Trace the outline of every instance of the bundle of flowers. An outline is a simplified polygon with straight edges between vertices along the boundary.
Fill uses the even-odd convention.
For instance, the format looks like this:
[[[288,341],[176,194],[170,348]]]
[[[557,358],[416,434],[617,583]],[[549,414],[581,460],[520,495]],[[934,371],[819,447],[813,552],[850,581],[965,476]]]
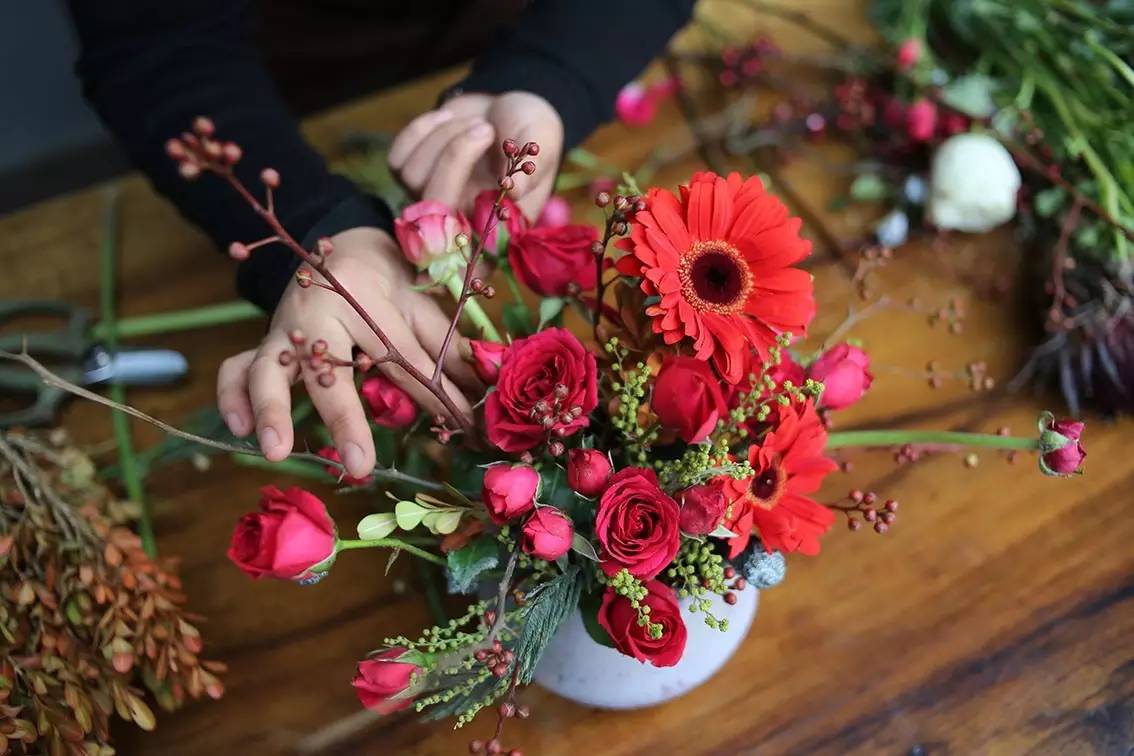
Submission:
[[[323,501],[304,489],[263,488],[259,511],[243,516],[233,535],[228,557],[249,576],[318,584],[344,551],[382,547],[442,565],[451,592],[473,596],[464,614],[412,637],[385,638],[359,662],[353,684],[363,705],[384,715],[408,708],[467,724],[481,710],[494,705],[498,723],[492,737],[470,743],[473,752],[501,753],[504,721],[529,713],[516,699],[517,689],[531,681],[544,651],[563,621],[578,612],[594,640],[655,668],[678,664],[686,650],[688,616],[726,633],[730,628],[712,607],[736,602],[739,593],[779,583],[787,556],[815,557],[836,521],[885,533],[895,522],[899,502],[856,490],[832,502],[819,497],[820,485],[838,466],[829,453],[845,447],[882,447],[906,461],[925,447],[954,450],[973,445],[1014,452],[1037,451],[1042,472],[1063,477],[1078,472],[1084,456],[1080,424],[1041,417],[1035,438],[931,431],[828,431],[830,415],[861,400],[871,387],[870,356],[847,340],[805,350],[802,340],[816,312],[812,278],[800,265],[812,251],[798,220],[757,178],[699,172],[677,190],[628,188],[595,196],[602,226],[530,224],[508,197],[518,180],[535,172],[539,145],[502,142],[507,165],[496,190],[478,198],[471,223],[462,213],[429,201],[405,207],[394,229],[406,259],[456,299],[439,366],[465,318],[474,338],[460,348],[483,382],[472,416],[461,413],[437,372],[427,376],[412,365],[326,264],[335,247],[326,238],[305,250],[276,218],[270,196],[282,178],[269,168],[260,175],[267,195],[262,202],[233,173],[243,151],[219,138],[204,118],[168,146],[187,179],[214,173],[235,188],[269,227],[269,237],[230,248],[238,259],[267,243],[286,244],[301,260],[295,277],[312,297],[340,296],[353,305],[387,351],[334,355],[319,335],[296,332],[278,360],[310,374],[312,390],[354,379],[373,416],[376,438],[397,438],[369,477],[346,478],[333,448],[317,458],[343,485],[371,496],[375,510],[347,531]],[[446,411],[423,416],[410,395],[386,376],[395,367],[424,387]],[[480,303],[498,296],[485,268],[517,295],[496,323]],[[571,331],[563,326],[568,313],[582,325]]]
[[[855,165],[849,199],[889,206],[873,230],[879,243],[895,248],[917,231],[980,233],[1010,222],[1028,250],[1027,301],[1043,327],[1042,338],[1014,384],[1035,383],[1060,388],[1074,415],[1088,402],[1107,412],[1134,410],[1134,160],[1134,139],[1127,124],[1134,109],[1134,15],[1128,3],[1081,0],[873,0],[872,17],[887,45],[857,46],[817,20],[778,4],[745,0],[755,16],[774,15],[796,23],[833,45],[827,58],[802,58],[764,38],[720,44],[721,30],[710,29],[710,54],[673,54],[673,64],[691,62],[710,72],[717,88],[737,97],[772,91],[775,104],[760,117],[729,129],[722,146],[726,152],[795,154],[801,146],[832,135],[866,153]],[[807,87],[816,68],[825,74],[822,87]],[[686,113],[698,112],[689,98]]]

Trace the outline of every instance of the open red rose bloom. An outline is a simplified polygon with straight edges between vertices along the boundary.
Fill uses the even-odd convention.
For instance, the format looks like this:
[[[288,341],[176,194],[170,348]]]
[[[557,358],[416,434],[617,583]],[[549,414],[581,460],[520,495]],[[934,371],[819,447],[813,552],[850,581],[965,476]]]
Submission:
[[[491,596],[419,638],[392,638],[361,663],[354,683],[365,706],[385,714],[413,704],[420,710],[441,703],[465,721],[492,699],[502,697],[501,720],[516,714],[515,688],[532,680],[557,627],[579,610],[595,642],[620,650],[630,664],[682,665],[690,620],[727,632],[729,615],[755,589],[769,589],[784,577],[783,554],[815,556],[836,519],[884,533],[895,523],[898,502],[856,489],[842,499],[823,491],[824,480],[838,468],[829,451],[850,445],[888,448],[901,462],[916,457],[917,444],[964,444],[973,434],[903,431],[827,432],[832,414],[871,395],[870,355],[856,343],[803,343],[816,308],[811,275],[797,266],[811,253],[798,219],[755,178],[698,173],[675,193],[663,188],[596,194],[603,227],[533,225],[506,196],[517,180],[535,171],[539,145],[505,141],[500,191],[477,197],[472,231],[458,211],[416,204],[402,221],[404,254],[456,297],[458,313],[434,358],[438,366],[459,353],[482,383],[464,398],[476,411],[463,413],[440,375],[420,373],[371,319],[371,326],[389,354],[329,354],[326,344],[295,332],[279,363],[319,373],[307,386],[327,387],[354,374],[387,458],[367,477],[346,476],[334,449],[325,449],[312,465],[359,494],[396,482],[397,496],[372,495],[374,511],[357,524],[358,539],[342,539],[313,494],[267,490],[264,510],[240,521],[230,555],[248,574],[311,582],[322,576],[346,549],[393,548],[443,566],[451,592]],[[1041,451],[1045,473],[1070,476],[1083,464],[1082,425],[1044,417],[1039,440],[996,435],[981,438],[981,446]],[[273,217],[270,202],[256,209],[302,262],[296,275],[312,296],[350,295],[328,266],[329,242],[305,251]],[[212,148],[211,125],[170,145],[186,176],[210,170],[237,184],[223,148]],[[544,298],[536,309],[518,298],[499,309],[480,306],[498,287],[477,276],[485,264],[496,267],[500,291],[526,285]],[[426,417],[402,387],[408,379],[437,400]],[[279,176],[267,176],[269,194]]]

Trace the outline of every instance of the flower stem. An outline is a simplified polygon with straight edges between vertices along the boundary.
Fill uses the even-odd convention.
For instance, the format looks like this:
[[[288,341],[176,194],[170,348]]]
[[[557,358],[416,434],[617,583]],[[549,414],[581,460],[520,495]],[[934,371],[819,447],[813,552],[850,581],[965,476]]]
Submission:
[[[1016,450],[1035,450],[1039,448],[1039,440],[1035,438],[1004,436],[991,434],[945,431],[864,430],[829,433],[826,448],[831,449],[854,447],[889,447],[910,444],[924,444],[983,447]]]
[[[356,539],[338,540],[337,545],[337,551],[368,548],[383,548],[400,549],[440,566],[444,567],[448,564],[445,559],[435,554],[400,540],[391,538],[364,540]]]
[[[100,322],[94,326],[91,333],[93,340],[102,341],[113,337],[122,338],[129,338],[182,331],[237,322],[264,316],[264,312],[251,303],[243,301],[232,301],[223,303],[188,309],[119,319],[112,329],[110,323]]]
[[[472,296],[465,297],[463,312],[476,327],[483,338],[498,343],[502,342],[502,338],[491,320],[485,312],[478,301]],[[459,301],[463,294],[464,282],[459,276],[453,275],[446,280],[445,285],[455,300]]]

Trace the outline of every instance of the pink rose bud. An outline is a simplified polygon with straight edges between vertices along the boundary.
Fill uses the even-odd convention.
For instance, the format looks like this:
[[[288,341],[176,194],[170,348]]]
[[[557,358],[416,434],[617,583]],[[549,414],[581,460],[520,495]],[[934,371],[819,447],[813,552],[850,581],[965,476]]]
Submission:
[[[570,488],[581,495],[593,498],[599,495],[606,486],[612,475],[613,471],[611,462],[606,453],[596,449],[572,449],[568,452],[567,479]]]
[[[303,580],[317,576],[319,570],[312,570],[335,555],[336,541],[334,524],[321,500],[309,492],[293,487],[284,492],[273,486],[261,488],[260,511],[243,515],[234,530],[227,556],[241,570],[255,579],[266,577],[288,580]]]
[[[337,479],[342,476],[341,481],[343,484],[351,486],[364,486],[369,484],[373,480],[373,476],[368,475],[362,478],[353,477],[336,467],[328,465],[324,469],[328,474]],[[325,446],[317,452],[318,456],[322,457],[332,462],[342,463],[341,457],[336,448],[332,446]]]
[[[561,196],[556,195],[548,199],[536,223],[536,227],[545,227],[556,228],[569,225],[571,217],[571,210],[569,202]]]
[[[1080,439],[1086,423],[1067,419],[1056,420],[1047,412],[1041,419],[1040,453],[1040,467],[1045,474],[1061,477],[1065,477],[1080,473],[1083,462],[1087,455]]]
[[[615,112],[618,118],[627,125],[636,127],[648,125],[653,120],[657,113],[657,101],[650,94],[646,87],[638,82],[631,82],[623,87],[619,92],[615,102]]]
[[[702,484],[685,489],[677,494],[675,498],[681,507],[679,524],[682,531],[690,535],[706,535],[714,531],[720,523],[728,504],[726,496],[720,487],[710,484]]]
[[[389,649],[358,663],[357,674],[351,683],[361,704],[366,708],[380,714],[385,715],[405,709],[413,703],[414,697],[408,694],[414,674],[421,672],[421,666],[410,661],[406,661],[410,656],[406,649],[398,647]]]
[[[896,63],[898,70],[903,71],[909,70],[917,63],[921,56],[921,44],[919,40],[915,38],[909,38],[902,42],[898,50],[896,59]]]
[[[507,248],[508,240],[528,229],[529,224],[520,208],[507,196],[501,201],[501,207],[505,210],[506,220],[491,217],[499,191],[489,189],[478,194],[474,201],[472,227],[476,234],[483,234],[486,227],[491,229],[484,237],[485,252],[492,254],[502,254]],[[502,228],[505,233],[501,233]]]
[[[936,105],[932,101],[921,99],[912,104],[906,112],[906,130],[910,139],[915,142],[927,142],[932,139],[936,131],[938,113]]]
[[[524,552],[533,557],[549,561],[553,561],[566,554],[571,547],[574,530],[571,520],[559,510],[551,507],[538,507],[523,525],[521,546]]]
[[[397,429],[408,426],[416,419],[418,411],[417,405],[409,394],[383,375],[375,375],[362,381],[360,392],[375,423],[384,427]]]
[[[845,408],[859,401],[872,384],[873,377],[869,370],[869,356],[864,350],[846,343],[841,343],[829,349],[810,366],[808,373],[809,377],[824,384],[824,389],[820,399],[821,406],[834,410]]]
[[[501,364],[508,347],[501,343],[476,340],[469,341],[471,352],[471,363],[478,377],[488,385],[494,385],[498,377]]]
[[[456,237],[460,234],[471,235],[470,224],[463,214],[452,210],[442,202],[427,200],[408,205],[394,223],[395,235],[406,259],[420,269],[426,269],[434,258],[457,252]]]
[[[539,475],[535,469],[526,465],[513,465],[509,463],[497,463],[489,466],[485,473],[482,494],[483,501],[493,521],[502,525],[533,510],[540,483]]]

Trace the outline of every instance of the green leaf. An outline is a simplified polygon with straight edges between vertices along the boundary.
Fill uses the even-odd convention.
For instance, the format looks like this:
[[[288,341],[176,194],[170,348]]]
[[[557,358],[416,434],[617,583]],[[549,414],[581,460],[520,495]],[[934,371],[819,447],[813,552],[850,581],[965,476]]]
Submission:
[[[584,594],[580,599],[579,606],[584,626],[590,638],[600,645],[609,648],[615,648],[614,644],[608,633],[599,623],[597,617],[602,601],[602,594],[596,591]]]
[[[885,181],[878,175],[868,173],[857,176],[851,185],[849,191],[850,197],[854,200],[860,202],[869,202],[881,200],[888,195],[888,187]]]
[[[565,299],[558,297],[548,297],[541,299],[539,306],[539,322],[536,330],[542,330],[544,326],[556,320],[560,315],[565,305]]]
[[[499,546],[492,536],[484,536],[474,540],[461,549],[451,551],[447,554],[449,586],[450,592],[466,594],[470,592],[479,576],[485,571],[496,567],[499,563]]]
[[[395,513],[397,526],[404,530],[411,530],[421,523],[428,511],[416,502],[409,500],[403,500],[396,503],[395,508]]]
[[[1036,213],[1041,217],[1048,218],[1052,217],[1064,206],[1066,199],[1066,193],[1061,187],[1050,187],[1037,193],[1034,198],[1034,208]]]
[[[583,536],[576,532],[572,537],[571,550],[592,561],[598,562],[599,558],[594,546]]]
[[[422,520],[423,524],[433,533],[439,535],[447,535],[455,531],[459,524],[463,512],[459,510],[444,510],[427,513]]]
[[[530,308],[523,302],[512,302],[504,305],[502,309],[502,322],[506,330],[514,337],[522,337],[532,333],[532,314]]]
[[[376,453],[377,461],[380,466],[388,468],[394,466],[396,461],[397,447],[397,437],[392,429],[380,426],[374,425],[372,429]]]
[[[395,513],[387,512],[370,514],[360,520],[357,526],[357,532],[360,539],[365,540],[377,540],[387,537],[397,529],[398,525]]]
[[[717,526],[712,532],[708,534],[710,537],[726,539],[737,537],[738,534],[729,529],[722,524]]]
[[[521,684],[529,683],[543,653],[562,623],[577,608],[582,588],[582,570],[576,565],[571,565],[566,571],[549,581],[542,584],[528,595],[521,619],[523,626],[516,647],[516,656],[519,667],[518,677]]]
[[[941,90],[941,99],[945,104],[962,113],[974,118],[987,118],[995,112],[996,107],[992,94],[995,87],[995,81],[988,77],[980,74],[974,74],[954,79]]]

